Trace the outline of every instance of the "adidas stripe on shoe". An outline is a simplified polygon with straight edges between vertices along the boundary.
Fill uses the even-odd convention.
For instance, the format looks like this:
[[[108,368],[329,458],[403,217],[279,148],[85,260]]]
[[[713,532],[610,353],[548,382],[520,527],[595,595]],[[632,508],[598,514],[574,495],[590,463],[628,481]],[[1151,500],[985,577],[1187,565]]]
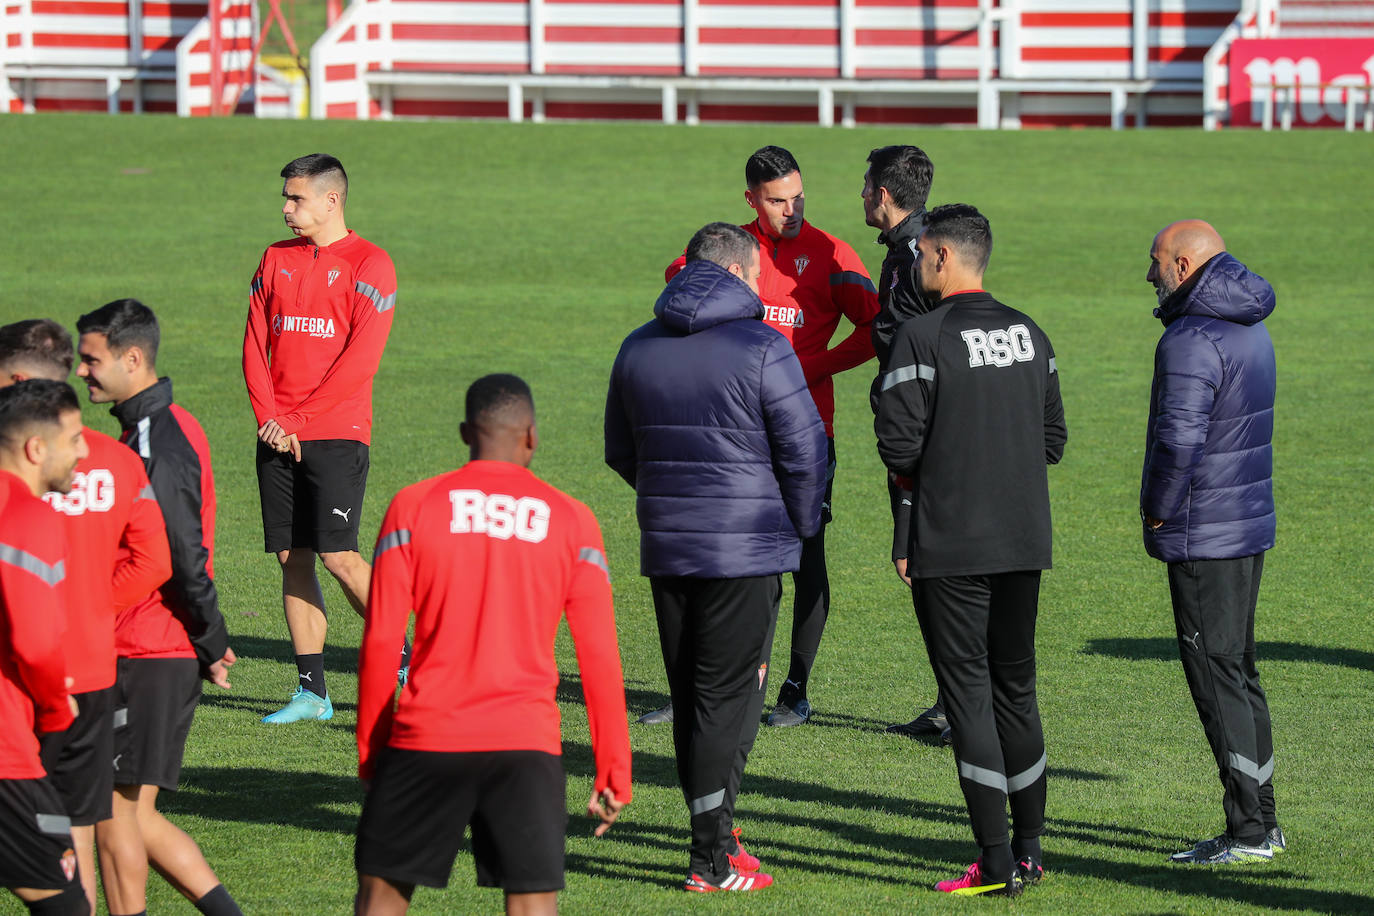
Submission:
[[[985,882],[981,873],[980,862],[976,860],[960,878],[938,882],[935,889],[940,892],[960,896],[968,896],[985,894],[1014,897],[1021,893],[1024,883],[1015,871],[1009,878],[1001,882]]]
[[[699,893],[707,893],[719,891],[754,891],[769,887],[773,882],[771,875],[756,873],[743,874],[732,869],[719,885],[713,884],[694,873],[689,876],[684,885],[684,890]]]

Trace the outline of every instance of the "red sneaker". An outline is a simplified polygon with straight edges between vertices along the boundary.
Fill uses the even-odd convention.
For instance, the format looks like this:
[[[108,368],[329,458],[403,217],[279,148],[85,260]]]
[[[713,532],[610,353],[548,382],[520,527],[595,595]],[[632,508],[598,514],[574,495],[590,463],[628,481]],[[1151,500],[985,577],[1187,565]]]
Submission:
[[[734,828],[731,832],[737,847],[735,854],[727,853],[727,859],[730,866],[733,870],[743,873],[753,873],[758,871],[761,865],[760,860],[746,850],[742,843],[740,828]]]
[[[1005,881],[993,883],[985,883],[981,872],[979,860],[974,862],[960,878],[938,882],[935,890],[954,895],[967,895],[990,894],[1013,897],[1019,895],[1022,889],[1022,880],[1014,873]]]
[[[754,891],[769,887],[774,881],[770,875],[759,873],[742,874],[732,869],[719,885],[710,883],[696,874],[691,874],[684,884],[684,890],[691,892],[706,893],[721,891]]]

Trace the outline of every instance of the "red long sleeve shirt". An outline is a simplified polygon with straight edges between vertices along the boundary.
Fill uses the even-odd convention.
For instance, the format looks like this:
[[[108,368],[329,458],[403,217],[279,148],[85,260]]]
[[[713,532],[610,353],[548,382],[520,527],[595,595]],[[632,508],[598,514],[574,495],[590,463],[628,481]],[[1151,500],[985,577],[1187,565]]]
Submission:
[[[127,446],[104,434],[87,428],[82,431],[91,453],[76,466],[73,488],[66,494],[50,492],[43,497],[64,520],[68,548],[67,631],[64,643],[67,672],[74,680],[72,694],[104,689],[114,683],[116,670],[115,613],[146,597],[171,576],[171,561],[163,516],[141,461]]]
[[[834,397],[832,376],[859,365],[875,356],[870,327],[880,308],[877,292],[860,257],[848,244],[804,221],[796,238],[775,240],[766,234],[757,220],[741,227],[759,240],[760,256],[759,293],[765,307],[763,321],[783,334],[793,345],[828,437],[833,437]],[[855,329],[833,348],[829,346],[842,316],[847,317]],[[685,265],[685,256],[678,257],[664,273],[669,280]]]
[[[599,526],[588,508],[515,464],[497,461],[472,461],[459,469],[403,489],[390,504],[378,536],[360,659],[357,737],[361,778],[371,777],[377,752],[384,746],[427,751],[535,750],[560,755],[561,745],[554,643],[559,620],[566,614],[581,672],[597,769],[595,792],[610,787],[620,801],[631,800],[630,751],[622,674],[607,566]],[[409,679],[393,706],[398,651],[412,610],[416,621]]]
[[[43,501],[34,497],[25,482],[12,473],[0,471],[0,779],[32,779],[44,776],[35,730],[46,732],[63,730],[74,720],[67,701],[63,652],[66,547],[61,522]]]
[[[300,238],[275,243],[266,250],[252,281],[243,352],[243,373],[258,426],[274,418],[287,434],[297,434],[300,440],[346,439],[369,444],[372,422],[372,386],[392,323],[397,290],[394,266],[386,251],[351,232],[343,239],[323,248]]]

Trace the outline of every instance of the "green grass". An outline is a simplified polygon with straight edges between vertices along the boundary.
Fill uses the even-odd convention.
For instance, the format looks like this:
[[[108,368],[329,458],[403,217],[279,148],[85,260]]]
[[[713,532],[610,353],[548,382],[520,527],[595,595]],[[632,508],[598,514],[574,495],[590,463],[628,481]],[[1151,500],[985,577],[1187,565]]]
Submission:
[[[145,118],[0,116],[3,321],[48,314],[66,322],[113,298],[134,294],[157,310],[165,326],[161,367],[211,437],[219,495],[217,580],[238,663],[232,693],[208,693],[190,737],[182,790],[166,803],[250,914],[346,912],[353,891],[352,834],[360,799],[352,740],[359,624],[330,583],[329,679],[338,714],[330,724],[271,730],[257,723],[295,685],[273,561],[262,554],[252,454],[253,423],[238,365],[248,283],[263,246],[281,237],[279,166],[317,148],[340,155],[353,177],[349,224],[391,252],[402,284],[396,322],[378,381],[373,462],[363,536],[371,541],[387,500],[403,485],[463,461],[456,431],[463,390],[481,373],[517,371],[534,386],[543,441],[534,470],[592,505],[606,534],[632,716],[667,699],[648,588],[639,576],[632,493],[601,463],[601,413],[608,370],[622,336],[648,318],[667,262],[704,221],[745,218],[742,161],[765,142],[789,146],[804,166],[812,221],[850,241],[874,270],[882,254],[861,218],[859,192],[868,149],[892,142],[919,142],[937,163],[934,202],[971,201],[989,215],[997,241],[987,285],[1000,298],[1031,313],[1056,343],[1070,435],[1064,462],[1052,470],[1057,565],[1044,579],[1040,625],[1040,693],[1050,758],[1048,880],[1014,904],[1018,911],[1052,913],[1374,912],[1374,793],[1369,775],[1374,628],[1370,575],[1374,408],[1368,294],[1374,283],[1362,214],[1371,195],[1368,137],[1338,133],[830,131],[812,128],[202,121]],[[1185,215],[1211,219],[1239,258],[1274,282],[1280,305],[1270,323],[1281,367],[1275,454],[1280,542],[1268,559],[1256,634],[1276,732],[1278,805],[1292,850],[1271,865],[1240,871],[1186,872],[1163,865],[1164,854],[1222,829],[1219,783],[1175,654],[1164,568],[1142,553],[1136,505],[1153,347],[1160,333],[1145,275],[1153,232]],[[836,521],[829,531],[834,608],[813,682],[814,726],[761,734],[743,784],[738,822],[779,883],[765,893],[708,904],[731,913],[867,913],[1006,905],[944,900],[928,886],[964,867],[974,852],[949,752],[881,733],[934,695],[909,600],[887,563],[890,523],[866,398],[871,365],[838,379]],[[560,643],[570,810],[566,912],[683,912],[706,905],[673,890],[685,871],[686,823],[667,729],[634,727],[636,799],[606,840],[594,840],[577,807],[590,788],[591,756],[570,644]],[[465,853],[446,892],[418,891],[415,913],[498,911],[499,896],[475,889]],[[162,881],[151,879],[153,911],[187,911]],[[775,662],[786,658],[789,611],[783,611]],[[108,432],[114,421],[94,408],[87,421]]]

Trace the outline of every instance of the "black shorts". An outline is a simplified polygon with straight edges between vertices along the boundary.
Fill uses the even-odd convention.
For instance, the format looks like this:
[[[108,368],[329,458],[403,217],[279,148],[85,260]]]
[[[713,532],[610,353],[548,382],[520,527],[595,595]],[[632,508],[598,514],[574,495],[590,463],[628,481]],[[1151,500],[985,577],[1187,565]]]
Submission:
[[[467,824],[471,825],[477,884],[514,893],[543,893],[564,888],[564,845],[567,819],[565,778],[559,756],[535,751],[451,752],[412,751],[388,748],[382,754],[358,824],[355,862],[358,872],[400,883],[445,888]]]
[[[200,667],[196,659],[145,659],[120,657],[117,664],[117,680],[115,685],[113,780],[116,785],[153,785],[172,792],[177,789],[185,745],[201,690]]]
[[[279,453],[259,441],[257,452],[257,468],[266,552],[275,553],[294,547],[308,548],[318,552],[358,551],[358,533],[369,465],[369,447],[361,442],[340,439],[301,442],[302,459],[297,463],[289,453]]]
[[[28,888],[40,890],[65,890],[78,880],[77,863],[70,831],[70,821],[65,814],[56,791],[47,779],[0,779],[0,888]]]
[[[113,714],[115,686],[74,695],[80,713],[63,734],[64,740],[55,764],[49,771],[51,780],[74,826],[89,826],[111,817],[113,782]]]

